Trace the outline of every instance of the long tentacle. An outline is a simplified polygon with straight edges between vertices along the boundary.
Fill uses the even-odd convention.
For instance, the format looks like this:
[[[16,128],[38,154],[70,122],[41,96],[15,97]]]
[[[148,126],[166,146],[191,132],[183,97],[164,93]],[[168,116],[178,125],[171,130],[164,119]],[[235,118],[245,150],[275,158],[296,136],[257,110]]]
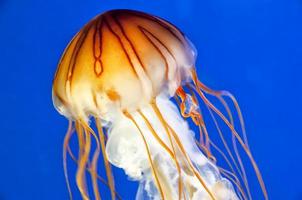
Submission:
[[[172,152],[171,152],[173,156],[173,159],[175,163],[178,173],[178,194],[179,200],[180,200],[183,192],[182,184],[181,171],[180,165],[178,159],[177,161],[177,156],[174,145],[170,136],[168,134],[169,141],[172,148]],[[170,150],[165,144],[158,136],[152,126],[143,113],[139,110],[139,114],[140,114],[147,125],[152,134],[156,136],[154,137],[157,138],[160,143],[167,151],[171,151]]]
[[[100,121],[101,120],[95,119],[95,121],[99,135],[101,147],[102,152],[103,156],[107,178],[111,194],[111,199],[114,200],[115,200],[115,190],[113,174],[111,168],[111,166],[108,160],[105,148],[105,135],[104,135]]]
[[[193,76],[195,80],[197,80],[197,85],[199,88],[207,93],[212,95],[218,98],[219,100],[223,105],[227,112],[230,119],[230,121],[233,127],[235,127],[234,124],[233,118],[230,110],[229,107],[223,98],[223,96],[229,97],[232,101],[236,109],[240,123],[241,127],[241,131],[243,135],[243,140],[249,150],[248,142],[246,134],[244,122],[241,110],[237,101],[235,97],[229,92],[224,90],[222,91],[216,91],[211,89],[198,80],[197,76],[195,71],[193,71]],[[250,193],[248,181],[242,160],[237,146],[236,138],[232,133],[232,138],[233,148],[240,167],[241,169],[241,175],[250,199],[251,199],[251,195]]]
[[[244,192],[243,191],[243,189],[239,180],[236,175],[232,166],[229,160],[225,154],[224,154],[220,148],[215,145],[211,140],[210,143],[214,148],[214,149],[220,153],[220,154],[224,159],[230,168],[232,172],[231,172],[218,166],[221,172],[222,170],[229,172],[227,173],[232,176],[233,177],[235,178],[231,179],[232,183],[233,182],[240,192],[241,193],[244,193],[241,195],[245,196]],[[196,139],[196,144],[202,149],[206,148],[203,146],[202,146]],[[247,199],[246,197],[243,199]]]
[[[67,132],[64,139],[63,150],[63,161],[64,173],[66,181],[70,199],[73,199],[69,181],[68,177],[67,164],[67,151],[70,156],[72,160],[78,164],[77,178],[77,183],[83,199],[87,199],[89,198],[87,190],[85,174],[85,169],[89,172],[92,178],[92,181],[95,199],[101,200],[98,188],[97,179],[107,186],[112,190],[112,186],[103,179],[97,172],[97,166],[100,150],[100,142],[97,136],[94,131],[87,123],[82,120],[77,120],[75,123],[75,127],[78,138],[79,149],[78,160],[72,152],[69,145],[69,142],[74,131],[72,122],[70,119]],[[89,158],[90,146],[88,149],[88,144],[91,143],[89,133],[95,138],[96,145],[96,149],[93,155],[91,163],[90,164]],[[115,190],[113,186],[113,192],[114,194],[112,199],[115,199],[116,196],[119,200],[123,199]],[[105,135],[101,139],[105,148]],[[87,161],[83,161],[83,156],[84,158]],[[80,162],[82,162],[82,166],[80,166]],[[82,192],[87,193],[82,195]]]
[[[239,186],[238,190],[242,191],[242,187],[239,180],[238,179],[235,174],[237,174],[236,173],[230,161],[220,148],[213,143],[210,138],[208,138],[210,145],[210,146],[214,147],[214,148],[224,159],[231,170],[233,175],[237,178],[235,179],[239,181],[233,183],[237,186]],[[209,152],[210,151],[206,149],[208,148],[201,143],[197,141],[196,140],[196,144],[205,152]],[[201,127],[207,134],[207,129],[204,122],[203,121],[201,117],[201,121],[198,126]],[[207,155],[210,160],[215,160],[216,162],[215,156],[210,153],[205,154]],[[215,125],[219,132],[221,132],[220,129],[216,123]],[[239,171],[237,164],[235,167],[236,167],[237,171]],[[197,100],[197,104],[199,107],[199,104]],[[222,133],[220,133],[220,137],[222,136]],[[232,154],[230,154],[230,151],[228,151],[230,155],[232,156]],[[234,160],[234,158],[231,159]],[[233,162],[234,164],[234,161]]]
[[[238,161],[240,168],[240,170],[235,160],[227,143],[222,133],[221,129],[220,129],[217,121],[211,109],[207,106],[209,110],[209,112],[213,120],[221,138],[227,151],[230,156],[232,160],[235,164],[235,166],[238,172],[244,183],[245,187],[247,191],[247,193],[250,199],[252,199],[251,196],[249,186],[247,179],[247,178],[244,166],[242,162],[242,160],[236,147],[235,149],[234,147],[235,151],[236,157]],[[232,138],[234,138],[233,136]]]
[[[156,102],[154,102],[151,104],[153,109],[157,115],[166,131],[168,134],[172,133],[173,138],[175,139],[176,143],[184,157],[187,162],[193,173],[199,181],[206,191],[211,198],[213,200],[215,200],[215,198],[211,191],[209,189],[205,182],[198,172],[195,168],[185,150],[178,136],[175,132],[170,126],[164,119],[161,113],[161,112],[157,106]]]
[[[244,167],[243,166],[240,156],[237,149],[236,142],[234,146],[235,137],[232,133],[232,140],[234,149],[236,156],[237,160],[238,159],[241,171],[239,168],[237,164],[225,139],[219,126],[217,121],[210,108],[206,104],[206,108],[207,107],[212,119],[213,119],[215,126],[224,145],[227,151],[229,156],[231,157],[232,161],[235,166],[236,169],[243,181],[249,197],[249,199],[252,199],[251,196],[247,179]],[[221,103],[225,109],[227,113],[231,123],[233,126],[234,128],[234,122],[232,114],[230,109],[228,105],[224,99],[219,95],[218,95],[215,93],[212,94],[215,95]],[[190,84],[186,85],[190,88],[191,93],[196,101],[199,108],[199,102],[195,94],[192,90],[195,90],[196,92],[196,88]],[[218,150],[219,148],[212,142],[211,141],[211,145],[213,146],[215,145],[215,149]],[[231,168],[232,170],[235,175],[235,171]],[[230,162],[228,162],[228,163],[230,167]],[[226,158],[225,155],[224,158]]]
[[[229,160],[225,154],[224,154],[222,150],[211,141],[211,145],[214,147],[216,151],[220,153],[230,168],[231,169],[231,173],[230,171],[229,174],[233,174],[232,175],[236,181],[237,182],[233,182],[237,187],[237,188],[240,192],[244,190],[239,179],[236,174],[236,173],[231,164]],[[246,196],[245,192],[244,194],[242,194],[245,198],[243,199],[249,199]],[[226,171],[229,171],[225,169],[223,169]]]
[[[209,147],[212,146],[221,154],[226,161],[232,171],[234,175],[236,174],[229,160],[228,159],[220,149],[213,143],[209,137],[208,131],[207,130],[206,125],[203,120],[202,113],[200,109],[196,110],[192,110],[192,108],[187,108],[186,102],[185,104],[184,101],[187,101],[188,96],[186,94],[183,88],[179,87],[176,93],[176,95],[180,97],[182,101],[182,102],[177,101],[179,105],[183,105],[184,106],[180,106],[181,112],[184,117],[190,117],[193,121],[199,128],[200,132],[200,138],[202,138],[202,134],[204,133],[205,138],[206,142],[211,144],[212,145],[206,144],[203,139],[199,142],[197,142],[197,144],[210,160],[216,160],[214,156],[213,156]],[[226,147],[227,151],[231,158],[238,172],[240,173],[241,177],[242,177],[241,173],[233,156],[227,144],[215,118],[212,113],[210,113],[215,123],[216,128],[222,140],[225,147]],[[192,103],[196,105],[198,109],[200,105],[198,100],[195,95],[194,90],[197,90],[191,84],[187,84],[190,94],[189,98],[192,98]],[[225,106],[231,120],[232,123],[233,121],[230,110],[227,105],[225,101],[221,98],[221,103]],[[188,113],[185,113],[184,110],[187,110],[190,109]],[[240,182],[238,183],[233,183],[236,185],[241,185]],[[242,187],[240,186],[239,190],[242,190]]]
[[[135,119],[133,118],[131,114],[126,111],[124,111],[125,116],[129,118],[134,124],[139,131],[143,141],[145,145],[146,150],[151,169],[152,169],[152,173],[156,183],[158,189],[162,199],[164,200],[165,198],[163,190],[159,180],[159,178],[158,176],[152,160],[150,149],[149,150],[148,144],[142,131]]]
[[[81,156],[79,157],[79,161],[78,168],[76,174],[76,182],[79,190],[81,194],[83,199],[88,200],[89,200],[89,195],[87,190],[85,173],[86,169],[86,166],[89,159],[89,155],[91,146],[91,140],[89,131],[83,127],[84,129],[84,137],[85,139],[83,152]],[[81,124],[81,123],[79,120],[78,122]]]
[[[233,156],[226,140],[222,132],[214,115],[213,114],[212,110],[210,109],[208,105],[207,106],[207,107],[211,116],[211,117],[213,120],[218,133],[223,143],[223,144],[234,164],[236,169],[237,170],[245,185],[250,199],[251,199],[249,188],[246,175],[245,170],[242,163],[241,159],[237,151],[237,153],[236,153],[240,168],[240,170]]]
[[[148,128],[154,137],[159,143],[166,151],[173,159],[175,159],[175,155],[172,151],[159,136],[156,132],[151,124],[148,120],[146,116],[144,115],[142,111],[138,110],[140,111],[138,111],[139,113],[142,117],[144,121],[147,125]]]
[[[73,161],[77,164],[78,164],[78,160],[72,151],[69,145],[67,147],[67,151],[69,154],[69,155]],[[97,177],[99,181],[100,181],[106,186],[107,186],[110,190],[109,185],[105,179],[98,174],[97,173]],[[122,200],[122,197],[120,196],[116,190],[114,192],[118,200]],[[88,163],[88,165],[86,168],[86,169],[91,175],[91,169],[92,168],[88,167],[90,165]]]
[[[84,130],[82,126],[79,121],[75,121],[75,127],[77,135],[78,141],[77,139],[78,143],[78,170],[79,168],[79,162],[82,158],[83,156],[84,158],[85,150],[85,146],[86,142]],[[85,189],[87,188],[86,181],[86,175],[84,172],[82,180],[83,181],[83,185]]]
[[[209,88],[197,79],[198,83],[197,85],[199,88],[207,93],[212,95],[218,98],[218,99],[222,104],[226,110],[230,119],[230,123],[231,123],[233,127],[235,127],[233,118],[230,110],[228,105],[224,99],[223,100],[223,96],[226,96],[230,98],[235,106],[238,116],[241,126],[241,131],[243,135],[244,142],[249,150],[248,142],[246,134],[244,122],[240,108],[237,102],[237,101],[232,94],[227,91],[215,91]],[[240,174],[245,185],[249,197],[251,200],[251,195],[250,193],[248,181],[244,167],[237,145],[236,137],[232,134],[232,138],[233,148],[237,159],[241,170],[241,174]]]
[[[67,188],[68,188],[69,198],[72,200],[73,198],[68,177],[67,162],[67,149],[69,142],[70,139],[73,131],[72,132],[72,128],[73,124],[71,120],[69,122],[68,129],[65,135],[63,146],[63,164],[64,172]]]
[[[245,193],[243,189],[240,184],[240,182],[236,176],[232,173],[225,169],[220,167],[218,167],[219,170],[221,174],[222,174],[230,180],[234,183],[236,187],[239,191],[239,198],[242,199],[247,200],[248,198]]]
[[[98,187],[97,178],[97,165],[100,152],[100,143],[98,138],[94,131],[89,127],[89,125],[84,122],[82,122],[82,126],[86,129],[88,134],[92,134],[95,139],[96,145],[96,149],[93,155],[93,156],[90,169],[91,173],[92,183],[94,195],[96,200],[100,200],[101,198]]]
[[[263,181],[262,176],[258,167],[253,157],[249,148],[241,138],[237,131],[236,131],[232,125],[220,111],[205,97],[202,91],[198,90],[197,91],[198,93],[204,102],[221,118],[231,131],[234,135],[242,147],[245,151],[250,160],[253,167],[257,176],[258,180],[264,195],[265,199],[268,199],[266,188]],[[193,81],[197,86],[198,82],[197,78],[193,76]]]
[[[79,160],[82,155],[84,151],[84,146],[85,140],[83,131],[83,127],[81,126],[79,122],[75,121],[75,127],[78,139],[78,146],[79,146],[78,150],[78,154]]]
[[[204,90],[202,91],[204,91],[215,96],[225,96],[230,98],[234,105],[240,122],[242,134],[243,134],[243,138],[245,142],[246,145],[249,146],[248,143],[247,135],[246,133],[245,124],[243,119],[242,112],[238,103],[235,97],[229,92],[225,90],[221,90],[215,91],[208,87],[204,84],[202,82],[198,81],[198,86]]]

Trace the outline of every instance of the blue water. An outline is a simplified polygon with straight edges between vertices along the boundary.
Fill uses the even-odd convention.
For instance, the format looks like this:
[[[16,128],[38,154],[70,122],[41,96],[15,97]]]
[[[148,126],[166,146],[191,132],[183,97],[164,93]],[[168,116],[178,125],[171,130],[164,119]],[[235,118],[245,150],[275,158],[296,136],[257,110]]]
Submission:
[[[67,121],[57,113],[52,104],[51,93],[52,80],[60,55],[72,36],[90,19],[97,14],[106,10],[116,8],[128,8],[141,10],[158,15],[172,22],[182,29],[195,45],[198,51],[197,67],[199,76],[203,82],[217,89],[227,89],[233,92],[238,99],[245,117],[250,144],[266,183],[270,199],[293,199],[297,200],[302,199],[301,173],[302,153],[301,143],[302,139],[301,115],[302,89],[301,79],[302,69],[302,3],[298,0],[216,0],[178,0],[172,1],[114,0],[110,1],[94,0],[89,1],[67,0],[50,0],[46,1],[30,0],[25,1],[9,0],[0,0],[0,67],[1,103],[0,160],[0,200],[42,200],[67,199],[68,195],[65,184],[61,159],[63,138],[67,127]],[[135,194],[137,185],[127,180],[122,171],[114,170],[118,189],[124,199],[130,199]],[[251,189],[257,199],[262,199],[256,180],[250,169]],[[70,172],[74,173],[74,165],[70,161]],[[72,187],[77,199],[79,199],[76,188]],[[109,198],[107,190],[105,199]]]

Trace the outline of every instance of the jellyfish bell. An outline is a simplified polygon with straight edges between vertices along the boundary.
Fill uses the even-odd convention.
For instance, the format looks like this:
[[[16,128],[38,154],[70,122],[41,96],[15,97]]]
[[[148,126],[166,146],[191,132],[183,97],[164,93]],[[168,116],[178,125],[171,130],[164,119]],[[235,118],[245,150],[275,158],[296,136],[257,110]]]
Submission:
[[[60,113],[70,120],[70,124],[64,140],[63,151],[64,171],[70,196],[72,199],[72,194],[69,184],[66,162],[67,152],[77,164],[76,183],[83,199],[90,199],[86,181],[86,172],[91,174],[94,199],[100,199],[101,195],[98,186],[98,179],[109,187],[112,199],[118,198],[114,185],[111,164],[123,169],[129,177],[141,182],[135,199],[248,199],[250,195],[245,171],[236,145],[234,145],[235,157],[229,150],[229,145],[224,143],[224,147],[229,155],[225,156],[226,160],[230,165],[231,172],[224,170],[215,164],[211,147],[217,147],[217,151],[225,155],[210,139],[199,106],[200,99],[205,105],[222,119],[231,131],[234,141],[240,144],[250,159],[265,195],[266,191],[260,173],[248,147],[244,131],[243,140],[234,127],[233,118],[223,97],[229,97],[238,109],[237,101],[227,91],[216,91],[212,90],[199,81],[194,67],[196,56],[195,48],[180,30],[170,23],[160,18],[142,12],[127,10],[112,10],[97,16],[85,25],[74,37],[65,50],[60,61],[54,79],[52,92],[54,105]],[[229,119],[212,104],[206,97],[204,93],[217,97],[226,108]],[[80,147],[76,156],[69,147],[69,141],[75,128]],[[106,171],[107,181],[101,178],[98,172],[98,159],[102,152]],[[200,131],[200,141],[197,140],[184,118],[191,118]],[[90,118],[95,118],[97,132],[90,127]],[[91,137],[95,141],[96,147],[92,153]],[[176,98],[177,107],[169,98]],[[237,109],[238,115],[241,120],[241,112]]]
[[[55,107],[66,116],[71,116],[76,119],[80,114],[86,116],[90,113],[98,116],[100,111],[104,117],[109,104],[113,102],[118,103],[121,109],[137,109],[141,104],[148,103],[152,99],[165,91],[169,96],[173,96],[181,81],[189,80],[190,70],[194,65],[195,59],[195,51],[193,47],[178,29],[169,23],[158,18],[143,13],[125,10],[116,10],[107,12],[96,17],[83,28],[72,40],[64,52],[57,71],[53,87]],[[65,103],[69,106],[61,105]]]

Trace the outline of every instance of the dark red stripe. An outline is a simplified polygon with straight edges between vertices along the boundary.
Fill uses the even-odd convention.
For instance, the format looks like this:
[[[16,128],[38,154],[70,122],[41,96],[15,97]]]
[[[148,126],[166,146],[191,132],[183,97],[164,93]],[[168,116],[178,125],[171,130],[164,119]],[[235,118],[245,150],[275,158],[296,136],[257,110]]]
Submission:
[[[130,58],[130,57],[127,52],[126,49],[123,44],[120,37],[119,38],[118,34],[115,33],[109,24],[105,16],[104,19],[103,18],[105,24],[106,24],[112,34],[116,35],[115,36],[118,40],[123,50],[124,51],[128,61],[131,66],[132,69],[135,75],[138,77],[137,73],[136,72],[133,64]]]

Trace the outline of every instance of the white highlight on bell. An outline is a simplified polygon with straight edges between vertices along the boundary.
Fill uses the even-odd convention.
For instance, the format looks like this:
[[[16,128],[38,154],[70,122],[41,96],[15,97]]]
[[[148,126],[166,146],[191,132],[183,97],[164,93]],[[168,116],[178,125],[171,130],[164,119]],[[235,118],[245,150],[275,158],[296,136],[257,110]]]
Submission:
[[[122,168],[129,177],[133,180],[139,181],[140,183],[136,197],[136,200],[155,199],[153,200],[161,199],[160,193],[156,188],[156,183],[152,173],[152,169],[149,162],[145,144],[139,131],[133,122],[128,118],[120,113],[119,117],[115,117],[116,120],[112,123],[108,135],[108,141],[106,147],[107,155],[110,162],[117,167]],[[165,96],[157,96],[156,103],[165,120],[177,134],[188,156],[204,181],[216,200],[237,200],[238,198],[233,189],[231,183],[220,175],[216,166],[208,160],[198,148],[195,142],[194,136],[194,132],[190,130],[188,124],[181,116],[176,106]],[[155,138],[142,117],[138,112],[132,112],[131,114],[140,128],[147,142],[151,155],[152,160],[159,177],[160,183],[163,188],[165,199],[170,200],[179,199],[178,194],[178,172],[175,163],[171,157]],[[201,184],[186,164],[184,157],[179,150],[175,152],[181,167],[181,178],[186,199],[197,200],[206,200],[211,199],[209,195]],[[172,150],[169,139],[164,127],[154,111],[151,105],[145,105],[140,109],[163,142]],[[178,149],[176,141],[172,140],[175,148]]]

